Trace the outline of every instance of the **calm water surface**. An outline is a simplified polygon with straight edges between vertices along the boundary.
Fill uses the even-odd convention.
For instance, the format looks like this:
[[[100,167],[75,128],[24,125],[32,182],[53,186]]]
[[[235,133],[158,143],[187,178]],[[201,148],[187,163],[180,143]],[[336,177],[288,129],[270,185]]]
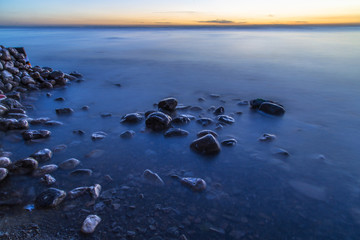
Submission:
[[[85,205],[85,200],[67,201],[58,209],[47,211],[39,210],[25,211],[22,206],[3,209],[1,232],[19,224],[37,223],[50,238],[82,238],[78,231],[84,218],[90,213],[95,213],[104,218],[93,238],[110,239],[125,237],[128,231],[136,231],[135,239],[148,239],[157,236],[167,239],[176,239],[183,233],[190,239],[357,239],[360,235],[360,151],[358,141],[360,134],[360,28],[262,29],[142,29],[34,28],[0,29],[0,42],[5,46],[24,46],[33,65],[48,66],[67,72],[75,70],[82,73],[87,81],[72,84],[66,88],[53,90],[52,97],[46,97],[46,92],[30,93],[26,101],[34,106],[28,113],[30,117],[48,117],[63,122],[64,126],[48,127],[53,136],[45,142],[26,144],[14,132],[2,133],[0,140],[4,150],[12,152],[11,160],[23,158],[44,147],[52,149],[59,144],[67,144],[66,150],[55,153],[51,163],[58,163],[73,156],[82,161],[82,167],[95,170],[91,178],[71,178],[66,171],[58,171],[53,174],[57,180],[56,187],[68,191],[75,187],[101,183],[104,191],[113,190],[114,198],[100,209]],[[223,147],[221,153],[214,157],[204,157],[192,152],[188,146],[196,137],[196,133],[204,128],[194,121],[182,127],[190,132],[188,137],[166,139],[160,134],[147,131],[144,124],[126,125],[120,123],[121,116],[131,112],[144,112],[155,108],[153,104],[168,96],[176,97],[181,104],[202,107],[202,112],[181,111],[196,116],[215,117],[207,109],[212,106],[224,106],[226,115],[242,111],[234,116],[236,123],[217,131],[220,141],[232,136],[239,142],[233,147]],[[46,188],[36,178],[12,176],[0,185],[2,191],[17,191],[22,193],[24,204],[32,203],[34,197]],[[258,97],[274,100],[284,105],[287,111],[281,118],[267,116],[251,111],[248,106],[238,106],[239,99],[250,100]],[[182,176],[201,177],[208,182],[208,190],[203,193],[194,193],[169,176],[174,173]],[[165,187],[149,186],[141,180],[142,172],[148,168],[156,172],[165,180]],[[56,116],[54,109],[59,107],[72,107],[76,112],[70,116]],[[89,136],[96,131],[103,131],[109,134],[104,140],[93,142]],[[277,134],[277,139],[269,144],[257,140],[264,133]],[[126,140],[119,137],[120,133],[130,128],[136,132],[134,139]],[[288,158],[277,157],[274,153],[279,147],[285,149],[291,154]],[[96,149],[103,155],[88,158],[87,154]],[[73,135],[72,130],[85,130],[85,136]],[[104,184],[104,177],[108,173],[114,182]],[[100,113],[112,112],[111,118],[101,118]],[[83,105],[91,106],[88,112],[80,110]],[[65,102],[53,101],[57,97],[65,97]],[[219,94],[220,98],[212,98],[209,94]],[[113,202],[120,203],[120,208],[113,207]],[[205,102],[198,102],[199,97],[205,98]],[[76,231],[69,230],[68,226],[75,227]],[[207,128],[214,130],[215,124]],[[128,210],[133,204],[137,208]]]

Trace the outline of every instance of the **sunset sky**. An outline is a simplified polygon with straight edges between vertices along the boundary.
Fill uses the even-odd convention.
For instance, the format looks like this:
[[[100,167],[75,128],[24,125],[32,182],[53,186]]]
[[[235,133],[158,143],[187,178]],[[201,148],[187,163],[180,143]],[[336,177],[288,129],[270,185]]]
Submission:
[[[0,0],[0,25],[127,25],[241,25],[266,24],[360,24],[360,0],[180,0],[99,0],[95,1],[89,0]]]

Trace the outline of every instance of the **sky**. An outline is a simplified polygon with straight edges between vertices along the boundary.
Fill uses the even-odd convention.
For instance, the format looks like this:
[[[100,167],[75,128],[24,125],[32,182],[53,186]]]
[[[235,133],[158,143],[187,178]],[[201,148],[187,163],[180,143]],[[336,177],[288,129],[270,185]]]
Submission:
[[[8,25],[12,26],[21,25],[136,25],[239,25],[275,24],[360,24],[360,0],[95,0],[0,0],[0,25]]]

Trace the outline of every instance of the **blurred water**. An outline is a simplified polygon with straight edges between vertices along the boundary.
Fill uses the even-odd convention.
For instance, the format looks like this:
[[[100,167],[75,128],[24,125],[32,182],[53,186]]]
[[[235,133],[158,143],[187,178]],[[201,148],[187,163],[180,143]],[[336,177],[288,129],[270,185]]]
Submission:
[[[0,138],[3,149],[13,152],[12,160],[22,158],[44,147],[52,148],[61,143],[69,146],[64,152],[55,154],[52,163],[58,163],[67,158],[75,157],[83,161],[83,166],[95,169],[95,177],[77,183],[67,178],[65,173],[55,173],[59,188],[69,190],[74,187],[96,183],[100,177],[109,174],[114,178],[115,185],[127,184],[130,175],[139,176],[147,168],[159,173],[166,181],[165,192],[152,197],[151,192],[158,191],[155,187],[144,186],[138,187],[149,195],[148,202],[178,207],[184,217],[194,210],[200,219],[183,230],[196,239],[236,239],[234,232],[242,230],[246,239],[355,239],[359,235],[360,209],[359,161],[360,101],[360,27],[345,28],[251,29],[163,29],[141,28],[0,28],[0,43],[6,46],[24,46],[33,65],[48,66],[67,72],[77,70],[84,75],[86,82],[72,84],[68,88],[54,90],[50,99],[42,92],[33,93],[35,110],[27,111],[31,117],[44,116],[64,122],[63,126],[49,128],[53,135],[48,141],[29,145],[17,141],[11,132]],[[224,106],[226,114],[242,111],[243,115],[235,115],[236,123],[218,131],[220,141],[230,136],[239,140],[234,148],[224,147],[219,155],[210,159],[191,152],[189,145],[203,127],[194,122],[183,127],[191,133],[185,138],[165,139],[162,135],[145,131],[144,123],[132,126],[120,124],[120,119],[125,113],[155,109],[153,104],[168,96],[176,97],[182,104],[203,107],[204,112],[188,112],[194,115],[213,116],[207,109],[211,106]],[[283,103],[287,111],[283,118],[269,117],[249,110],[248,106],[238,106],[238,99],[250,100],[259,97]],[[208,180],[209,190],[203,195],[184,190],[167,175],[171,172],[182,170],[189,175]],[[75,113],[69,117],[56,116],[54,109],[61,106],[75,108]],[[271,143],[261,143],[256,139],[265,132],[277,134],[277,139]],[[90,139],[90,133],[101,130],[109,134],[105,140],[95,142]],[[127,129],[132,129],[137,133],[133,139],[125,142],[118,134]],[[290,151],[290,157],[285,159],[277,157],[272,153],[279,147]],[[93,149],[105,150],[103,156],[94,159],[83,157]],[[79,128],[86,132],[85,136],[76,136],[71,132]],[[224,236],[209,229],[216,226],[225,230]],[[111,112],[112,118],[101,118],[100,113]],[[79,110],[84,105],[89,105],[91,109],[87,112]],[[64,97],[66,102],[54,102],[55,97]],[[210,98],[211,93],[219,94],[221,98]],[[8,187],[18,180],[12,179],[6,183]],[[41,191],[44,186],[35,186],[35,192]],[[198,97],[204,97],[207,101],[199,102]],[[215,220],[206,213],[215,215]],[[114,83],[121,83],[120,89]]]

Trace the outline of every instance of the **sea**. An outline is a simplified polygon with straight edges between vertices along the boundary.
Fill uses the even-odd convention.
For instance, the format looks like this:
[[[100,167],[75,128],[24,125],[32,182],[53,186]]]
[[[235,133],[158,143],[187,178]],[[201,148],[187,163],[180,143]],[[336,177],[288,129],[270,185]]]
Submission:
[[[337,239],[360,239],[360,26],[321,27],[317,26],[288,27],[191,27],[0,27],[0,44],[6,47],[24,47],[32,66],[50,67],[68,73],[74,71],[82,73],[84,81],[73,81],[63,88],[30,92],[22,95],[27,107],[27,115],[32,118],[45,117],[62,122],[62,126],[31,126],[31,129],[48,129],[52,133],[50,138],[39,142],[24,142],[19,131],[0,132],[1,150],[13,153],[9,158],[14,161],[27,157],[38,150],[48,148],[53,150],[53,159],[45,164],[57,164],[69,158],[80,159],[82,168],[92,169],[93,176],[70,177],[69,171],[59,169],[51,174],[57,180],[53,187],[66,191],[99,183],[102,187],[102,195],[94,202],[84,196],[75,200],[67,199],[54,209],[35,209],[31,207],[37,195],[48,188],[35,177],[11,175],[0,183],[0,202],[11,199],[21,199],[21,204],[0,206],[0,233],[13,239],[89,239],[80,230],[83,220],[91,213],[103,218],[90,239]],[[192,114],[195,118],[206,117],[214,119],[214,123],[205,127],[194,121],[180,127],[189,132],[189,136],[167,138],[160,132],[153,132],[146,128],[144,120],[136,124],[121,124],[121,118],[128,113],[156,110],[158,101],[173,96],[183,108],[174,114]],[[205,129],[216,131],[219,142],[233,137],[238,142],[233,146],[221,146],[221,152],[214,156],[205,156],[192,151],[189,146],[197,137],[197,133]],[[246,102],[257,98],[272,100],[284,106],[286,112],[282,117],[268,115],[252,109]],[[196,192],[181,183],[173,176],[201,178],[207,182],[206,191]],[[233,124],[218,125],[212,109],[223,106],[225,113],[236,120]],[[147,168],[156,173],[164,180],[164,186],[154,185],[144,180],[143,173]],[[55,108],[71,107],[75,113],[65,116],[56,114]],[[102,140],[93,141],[90,134],[101,130],[108,135]],[[119,134],[127,130],[133,130],[136,134],[130,139],[122,139]],[[258,141],[264,133],[274,134],[276,138],[269,142]],[[85,131],[83,135],[73,134],[78,130]],[[54,101],[61,96],[65,101]],[[109,113],[110,117],[100,116]]]

